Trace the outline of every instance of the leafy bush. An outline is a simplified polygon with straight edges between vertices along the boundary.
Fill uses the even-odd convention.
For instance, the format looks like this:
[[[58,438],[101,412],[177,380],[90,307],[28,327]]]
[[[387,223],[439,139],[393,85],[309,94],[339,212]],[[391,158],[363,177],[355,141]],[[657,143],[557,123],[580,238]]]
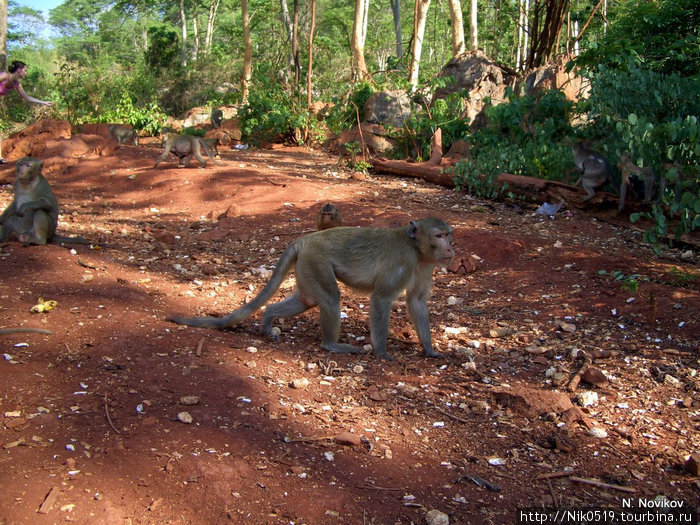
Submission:
[[[158,135],[167,118],[155,99],[143,108],[135,108],[129,95],[125,93],[116,107],[108,109],[101,114],[101,122],[109,122],[126,123],[131,124],[134,129],[143,130],[148,134],[153,136]]]
[[[677,74],[665,74],[633,66],[612,70],[602,66],[587,72],[591,82],[591,95],[580,107],[588,116],[587,132],[605,138],[603,146],[609,158],[619,158],[620,153],[628,151],[640,166],[651,166],[658,175],[664,179],[665,190],[662,204],[654,206],[649,213],[632,215],[632,220],[638,220],[642,215],[652,220],[654,225],[645,232],[644,239],[658,251],[670,232],[672,220],[677,221],[672,233],[677,238],[700,227],[700,77],[683,77]]]
[[[486,106],[485,111],[488,121],[484,129],[467,137],[471,152],[470,159],[457,162],[453,171],[457,188],[478,191],[479,196],[492,198],[501,194],[505,188],[495,186],[495,179],[502,172],[554,180],[566,180],[573,167],[573,160],[568,144],[574,132],[569,122],[573,106],[560,91],[549,91],[536,96],[519,96],[508,92],[508,102],[495,106]]]
[[[332,132],[338,133],[357,124],[358,113],[360,121],[364,121],[364,107],[367,100],[375,91],[369,82],[365,81],[354,85],[351,90],[347,91],[344,96],[337,96],[332,99],[333,105],[325,121]]]

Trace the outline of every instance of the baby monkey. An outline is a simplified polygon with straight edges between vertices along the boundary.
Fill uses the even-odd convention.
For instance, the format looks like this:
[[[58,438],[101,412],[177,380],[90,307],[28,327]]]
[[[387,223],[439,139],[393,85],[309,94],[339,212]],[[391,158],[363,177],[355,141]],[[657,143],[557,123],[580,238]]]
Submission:
[[[317,230],[323,230],[335,227],[342,226],[342,218],[339,209],[333,204],[327,203],[320,209],[316,219]]]
[[[134,146],[139,146],[138,136],[135,130],[128,126],[124,125],[120,125],[110,124],[108,127],[111,136],[119,143],[120,147],[130,141]]]

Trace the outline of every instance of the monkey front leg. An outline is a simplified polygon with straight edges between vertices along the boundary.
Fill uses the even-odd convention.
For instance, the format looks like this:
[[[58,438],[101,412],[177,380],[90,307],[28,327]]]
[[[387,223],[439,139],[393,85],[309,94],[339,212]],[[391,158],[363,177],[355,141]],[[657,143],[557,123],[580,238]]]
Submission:
[[[445,357],[440,353],[435,351],[432,345],[431,337],[431,333],[429,321],[429,314],[426,297],[407,297],[407,306],[410,316],[413,321],[419,340],[423,348],[426,357]]]

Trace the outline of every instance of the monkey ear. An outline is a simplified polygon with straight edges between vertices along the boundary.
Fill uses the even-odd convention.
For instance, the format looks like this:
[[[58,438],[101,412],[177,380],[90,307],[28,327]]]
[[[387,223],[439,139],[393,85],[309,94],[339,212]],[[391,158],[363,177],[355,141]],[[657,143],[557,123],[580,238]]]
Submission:
[[[408,229],[408,234],[409,238],[414,239],[416,238],[419,227],[418,223],[415,221],[410,221]]]

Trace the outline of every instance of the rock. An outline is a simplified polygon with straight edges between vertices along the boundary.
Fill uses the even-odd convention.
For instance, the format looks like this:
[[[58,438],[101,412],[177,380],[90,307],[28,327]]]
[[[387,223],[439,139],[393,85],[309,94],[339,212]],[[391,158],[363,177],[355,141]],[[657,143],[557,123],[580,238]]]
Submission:
[[[449,517],[444,513],[436,509],[431,509],[426,515],[426,521],[427,525],[449,525]]]
[[[193,421],[193,417],[187,412],[179,412],[177,416],[178,421],[179,421],[186,424],[191,424]]]
[[[184,405],[192,406],[193,405],[197,405],[201,399],[197,396],[191,395],[185,395],[180,398],[180,403]]]
[[[516,386],[506,390],[494,391],[493,395],[497,403],[515,412],[530,418],[534,418],[550,412],[562,413],[569,409],[573,408],[573,404],[567,395],[557,391],[541,390]]]
[[[589,368],[581,375],[581,380],[592,385],[599,385],[604,383],[608,380],[604,373],[597,369],[593,368]]]
[[[574,333],[577,329],[576,325],[575,325],[571,323],[563,323],[560,325],[560,329],[565,332],[570,333]]]
[[[700,476],[700,453],[694,453],[687,459],[684,466],[686,470],[693,476]]]
[[[291,381],[290,384],[291,387],[297,389],[304,390],[308,387],[309,383],[308,379],[306,378],[299,378]]]
[[[577,399],[579,405],[583,407],[588,407],[597,405],[599,400],[597,392],[585,391],[587,392],[582,392],[578,394]]]
[[[352,433],[348,431],[343,431],[335,436],[333,439],[335,443],[343,445],[348,445],[353,446],[361,444],[361,438],[356,434]]]
[[[405,121],[412,115],[412,109],[419,107],[412,103],[409,94],[402,90],[394,90],[390,91],[384,91],[372,94],[365,103],[364,108],[364,121],[371,124],[387,124],[394,128],[402,128]]]

